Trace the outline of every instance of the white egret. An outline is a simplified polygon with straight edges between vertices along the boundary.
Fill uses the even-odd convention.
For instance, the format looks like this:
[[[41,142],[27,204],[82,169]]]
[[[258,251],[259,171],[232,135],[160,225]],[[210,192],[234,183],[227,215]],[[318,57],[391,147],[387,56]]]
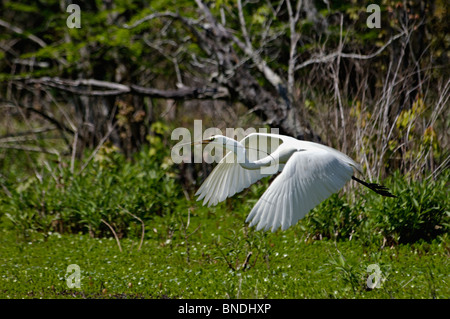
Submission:
[[[199,196],[197,200],[204,200],[203,204],[214,205],[241,191],[262,178],[281,171],[255,205],[247,217],[246,222],[250,222],[250,226],[256,225],[257,230],[266,230],[271,229],[273,233],[279,228],[285,230],[295,224],[313,208],[333,194],[340,190],[349,180],[353,179],[381,195],[391,197],[395,197],[383,186],[362,181],[353,176],[355,171],[362,173],[359,165],[346,155],[334,149],[324,145],[311,142],[298,140],[292,137],[277,134],[253,133],[245,137],[240,142],[222,135],[215,135],[200,143],[224,147],[229,151],[209,175],[195,194]],[[266,149],[261,149],[261,144],[267,145]],[[265,139],[267,143],[261,143],[261,139]]]

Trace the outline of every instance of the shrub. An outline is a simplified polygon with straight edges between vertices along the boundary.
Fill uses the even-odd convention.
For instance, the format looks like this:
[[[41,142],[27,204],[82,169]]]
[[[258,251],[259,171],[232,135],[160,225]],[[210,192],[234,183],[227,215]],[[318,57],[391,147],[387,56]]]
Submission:
[[[12,226],[26,235],[34,231],[40,231],[46,233],[50,231],[65,232],[88,232],[93,236],[100,236],[111,232],[102,219],[112,226],[119,237],[125,236],[129,230],[130,224],[137,222],[127,211],[143,219],[150,219],[155,214],[161,215],[172,211],[177,204],[176,200],[180,193],[173,173],[171,173],[164,154],[151,152],[151,149],[145,148],[134,156],[133,160],[128,160],[121,154],[105,147],[87,167],[80,173],[72,174],[67,165],[63,165],[51,167],[52,174],[44,174],[40,182],[37,177],[31,177],[10,190],[11,195],[0,201],[0,208]]]
[[[357,238],[367,243],[375,241],[382,241],[386,244],[410,243],[420,240],[429,241],[449,232],[450,218],[448,199],[448,172],[443,173],[435,180],[408,181],[397,171],[392,177],[383,182],[387,185],[398,198],[386,198],[367,190],[360,189],[351,191],[356,193],[355,199],[351,200],[348,192],[341,195],[335,194],[311,211],[300,223],[301,229],[305,232],[307,237],[316,239],[327,238],[336,240]]]
[[[378,197],[374,199],[373,205],[370,209],[370,213],[378,230],[388,242],[401,243],[407,243],[414,242],[421,239],[428,241],[441,235],[448,232],[449,228],[448,185],[448,171],[435,180],[431,179],[411,182],[407,182],[397,171],[391,180],[393,192],[399,197],[392,201],[388,201]]]
[[[363,220],[362,211],[353,207],[349,203],[346,195],[333,194],[329,199],[323,202],[305,217],[305,221],[301,223],[301,228],[308,233],[308,236],[314,239],[330,238],[331,239],[352,239],[355,233],[360,227]]]

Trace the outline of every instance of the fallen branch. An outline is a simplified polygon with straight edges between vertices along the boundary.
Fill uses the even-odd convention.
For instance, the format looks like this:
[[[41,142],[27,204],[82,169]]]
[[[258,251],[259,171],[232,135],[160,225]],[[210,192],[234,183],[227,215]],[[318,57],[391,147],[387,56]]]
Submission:
[[[138,250],[142,250],[141,249],[143,243],[145,232],[145,225],[143,221],[138,217],[130,212],[126,209],[119,205],[119,209],[120,208],[124,211],[129,214],[140,222],[141,224],[142,229],[141,230],[141,238],[140,243],[138,249]]]
[[[2,26],[12,31],[17,34],[24,35],[24,36],[37,44],[42,47],[46,47],[47,45],[43,40],[32,34],[29,34],[24,31],[20,28],[16,26],[12,25],[8,22],[1,19],[0,20],[0,26]]]
[[[186,226],[184,224],[182,220],[181,219],[182,229],[184,235],[186,247],[186,251],[187,259],[188,264],[190,264],[190,248],[189,237],[195,233],[201,226],[201,224],[193,231],[188,235],[187,232],[188,227],[189,229],[190,221],[190,213],[191,209],[189,207],[188,212],[188,218]]]
[[[60,153],[55,150],[50,150],[40,147],[27,146],[23,145],[4,144],[0,144],[0,149],[12,149],[24,151],[35,152],[45,153],[55,155],[59,157],[60,155]]]
[[[107,223],[104,219],[101,219],[101,222],[105,223],[109,228],[112,232],[115,238],[120,251],[121,253],[122,251],[122,250],[120,242],[116,233],[111,225]]]
[[[244,271],[249,268],[249,262],[252,255],[252,254],[251,250],[247,255],[244,262],[241,267],[241,269],[245,270]]]
[[[24,79],[26,84],[39,84],[59,89],[81,95],[98,96],[119,95],[131,92],[130,91],[130,87],[122,84],[92,79],[79,79],[77,80],[63,79],[56,77],[43,77],[41,78]],[[93,90],[92,87],[99,87],[105,90]],[[89,88],[84,88],[87,86]]]
[[[226,99],[230,97],[228,89],[224,87],[204,87],[200,88],[184,87],[177,89],[162,90],[153,88],[148,88],[133,84],[127,85],[111,82],[92,79],[80,79],[76,80],[64,79],[56,77],[41,77],[43,78],[21,79],[16,79],[12,81],[28,84],[37,84],[59,89],[80,95],[93,96],[107,96],[120,95],[130,93],[156,98],[172,99],[176,100],[189,99]],[[93,90],[93,87],[98,88]]]
[[[59,122],[57,119],[41,110],[36,109],[30,106],[25,106],[20,104],[16,102],[0,99],[0,103],[7,105],[13,108],[18,107],[22,108],[23,109],[37,114],[56,126],[59,130],[71,133],[71,134],[75,134],[75,132],[70,128]]]
[[[117,121],[109,130],[102,139],[99,143],[95,149],[90,155],[83,165],[78,173],[79,174],[81,174],[88,165],[90,162],[98,152],[102,146],[106,141],[114,130],[117,125]]]
[[[182,99],[223,99],[230,97],[228,90],[224,87],[214,88],[203,87],[205,88],[196,88],[184,87],[180,89],[172,90],[162,90],[151,88],[147,88],[135,85],[131,85],[132,91],[142,95],[144,95],[156,98],[175,99],[173,100]]]
[[[1,136],[0,137],[0,142],[9,142],[8,138],[9,139],[12,139],[18,137],[25,137],[29,135],[38,134],[48,132],[56,129],[56,127],[43,127],[41,128],[37,128],[26,131],[11,133]],[[14,142],[17,140],[11,140]]]

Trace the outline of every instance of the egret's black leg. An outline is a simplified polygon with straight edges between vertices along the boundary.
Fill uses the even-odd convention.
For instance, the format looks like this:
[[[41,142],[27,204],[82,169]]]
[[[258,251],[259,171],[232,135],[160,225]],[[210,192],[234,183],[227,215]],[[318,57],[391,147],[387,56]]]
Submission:
[[[383,196],[390,197],[397,197],[389,192],[388,188],[382,185],[381,185],[374,183],[368,183],[361,180],[353,176],[352,175],[352,179],[365,186],[377,193]]]

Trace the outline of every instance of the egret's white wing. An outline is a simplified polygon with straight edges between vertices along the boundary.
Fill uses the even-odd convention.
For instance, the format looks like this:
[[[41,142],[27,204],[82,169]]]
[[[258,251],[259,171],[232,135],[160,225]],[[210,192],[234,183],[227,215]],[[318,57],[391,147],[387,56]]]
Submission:
[[[243,190],[264,177],[269,176],[283,169],[284,164],[280,164],[274,169],[266,168],[262,170],[259,169],[253,170],[244,169],[238,162],[237,157],[234,153],[230,151],[225,156],[213,170],[200,187],[195,195],[199,195],[198,200],[204,200],[203,205],[208,204],[208,206],[214,205]],[[271,153],[282,143],[282,139],[273,138],[266,135],[262,136],[258,133],[252,133],[240,141],[246,148],[250,160],[254,161],[267,156]]]
[[[251,221],[250,226],[257,225],[256,230],[262,229],[275,231],[280,227],[285,230],[296,223],[300,219],[304,217],[310,210],[344,186],[346,182],[350,180],[353,173],[353,167],[334,154],[321,149],[301,151],[294,153],[285,166],[283,171],[272,183],[256,204],[248,216],[246,222]]]

